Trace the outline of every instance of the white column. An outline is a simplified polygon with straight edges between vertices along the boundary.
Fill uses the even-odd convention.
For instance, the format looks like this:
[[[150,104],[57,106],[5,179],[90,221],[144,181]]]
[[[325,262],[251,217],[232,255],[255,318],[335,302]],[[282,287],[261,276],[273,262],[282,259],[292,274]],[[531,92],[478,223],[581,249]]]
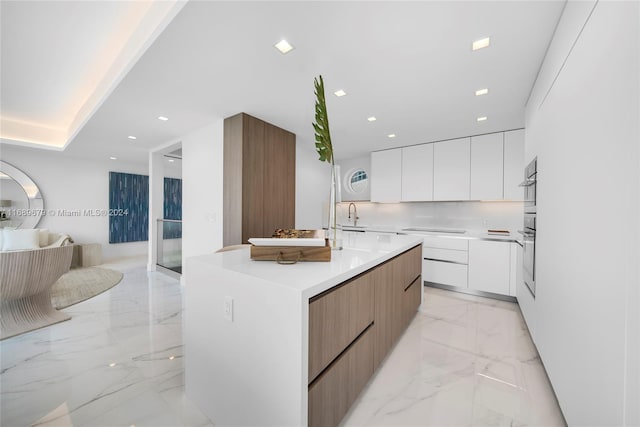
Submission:
[[[148,260],[147,271],[155,271],[158,258],[158,253],[157,249],[158,241],[158,226],[157,219],[163,219],[164,195],[164,156],[159,152],[149,152],[149,219]]]

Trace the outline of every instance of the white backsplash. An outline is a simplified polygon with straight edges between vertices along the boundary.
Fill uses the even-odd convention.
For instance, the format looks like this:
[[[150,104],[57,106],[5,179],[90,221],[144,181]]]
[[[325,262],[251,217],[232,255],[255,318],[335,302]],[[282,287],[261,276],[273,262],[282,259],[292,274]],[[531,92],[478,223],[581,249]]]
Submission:
[[[360,202],[355,202],[359,219],[357,224],[362,226],[395,227],[402,228],[419,227],[457,228],[471,230],[502,229],[510,230],[514,235],[518,229],[522,229],[523,219],[523,202],[496,202],[458,201],[452,202],[382,203]],[[339,203],[339,210],[338,217],[344,225],[353,225],[352,220],[348,220],[348,202]]]

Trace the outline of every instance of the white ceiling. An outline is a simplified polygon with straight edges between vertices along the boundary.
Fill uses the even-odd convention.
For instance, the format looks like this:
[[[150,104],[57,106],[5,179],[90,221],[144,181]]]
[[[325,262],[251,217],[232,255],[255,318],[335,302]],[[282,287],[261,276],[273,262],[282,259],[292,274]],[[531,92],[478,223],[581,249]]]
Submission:
[[[169,143],[205,124],[243,111],[297,133],[298,144],[313,150],[314,76],[324,75],[332,137],[337,159],[355,157],[374,150],[523,127],[526,101],[564,5],[563,1],[307,2],[238,2],[192,1],[186,4],[153,42],[126,75],[102,102],[66,148],[71,156],[109,157],[146,162],[148,149]],[[55,117],[68,94],[52,82],[35,82],[33,76],[2,60],[2,116],[20,115],[34,121],[44,120],[43,103],[51,110],[48,117]],[[8,37],[3,28],[2,50],[23,49],[33,67],[48,50],[32,43],[21,49],[19,40]],[[95,8],[93,17],[65,29],[81,37],[89,20],[97,28],[108,24],[102,8],[112,2],[87,2]],[[70,73],[81,73],[82,66],[72,52],[67,52],[55,67]],[[42,99],[20,98],[18,90],[5,98],[5,90],[13,86],[22,88],[37,83]],[[286,56],[279,53],[272,45],[284,37],[296,48]],[[472,52],[471,41],[491,36],[491,47]],[[474,97],[474,91],[488,86],[489,95]],[[339,99],[331,94],[341,87],[348,95]],[[32,20],[33,8],[17,19]],[[3,27],[8,19],[3,0]],[[170,118],[165,123],[156,119],[160,114]],[[478,116],[488,116],[488,121],[476,122]],[[366,120],[371,114],[379,119],[373,123]],[[388,133],[395,133],[397,138],[386,138]]]
[[[4,1],[0,2],[1,78],[1,95],[0,136],[18,143],[36,143],[54,149],[63,149],[122,79],[140,56],[186,3],[173,0],[155,2],[151,0],[131,1]]]

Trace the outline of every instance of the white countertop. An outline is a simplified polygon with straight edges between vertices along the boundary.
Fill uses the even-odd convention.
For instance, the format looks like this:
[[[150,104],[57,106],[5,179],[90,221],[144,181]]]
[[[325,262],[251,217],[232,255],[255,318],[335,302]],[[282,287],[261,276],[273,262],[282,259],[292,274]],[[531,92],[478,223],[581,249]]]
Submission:
[[[373,225],[369,226],[362,226],[356,227],[344,226],[344,231],[349,232],[360,232],[364,231],[368,232],[397,233],[400,235],[431,236],[464,239],[475,239],[510,242],[522,242],[522,235],[511,233],[507,235],[501,234],[490,234],[485,230],[467,230],[463,233],[449,233],[442,231],[429,231],[407,230],[408,226],[397,227],[391,226],[378,226]],[[443,226],[442,230],[446,229]]]
[[[217,425],[276,425],[299,426],[308,424],[308,408],[307,403],[308,383],[309,298],[372,268],[422,243],[420,236],[384,235],[361,233],[344,233],[343,250],[333,251],[331,262],[301,262],[291,265],[280,265],[273,261],[251,261],[249,248],[188,258],[186,263],[185,312],[185,380],[187,396]],[[251,386],[251,393],[247,393],[247,385]]]
[[[361,233],[344,233],[343,250],[333,250],[331,262],[301,262],[291,265],[280,265],[273,261],[255,261],[250,259],[249,248],[232,251],[211,254],[190,258],[187,262],[202,263],[251,278],[269,282],[299,292],[305,297],[312,297],[369,269],[413,247],[423,242],[418,236],[406,235],[380,235]],[[187,267],[187,282],[189,272]]]

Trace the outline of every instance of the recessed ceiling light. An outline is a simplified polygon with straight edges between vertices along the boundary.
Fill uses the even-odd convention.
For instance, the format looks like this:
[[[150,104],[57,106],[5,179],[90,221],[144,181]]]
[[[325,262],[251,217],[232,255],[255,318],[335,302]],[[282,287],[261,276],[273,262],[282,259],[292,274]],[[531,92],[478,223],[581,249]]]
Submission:
[[[481,116],[483,117],[479,117],[475,120],[477,120],[477,122],[486,121],[487,119],[487,117],[485,116]]]
[[[488,47],[490,44],[490,38],[488,37],[486,38],[480,39],[473,42],[472,46],[472,50],[476,50]]]
[[[174,162],[174,159],[168,159],[168,162]]]
[[[484,95],[488,93],[488,88],[483,88],[485,89],[480,89],[475,91],[475,95],[478,96]]]
[[[396,136],[396,135],[392,133],[393,134],[388,134],[388,138],[395,138]]]
[[[135,140],[138,138],[136,137],[131,135],[127,137],[129,138],[127,139]]]
[[[175,356],[171,356],[170,355],[169,360],[174,360],[175,358]]]
[[[168,121],[169,119],[167,117],[163,116],[159,116],[158,119],[162,121]]]
[[[116,365],[116,363],[113,363],[113,362],[109,364],[109,367],[115,367]]]
[[[344,90],[340,89],[334,92],[334,96],[341,97],[346,95],[346,92]]]
[[[293,47],[287,40],[283,39],[282,40],[275,44],[274,47],[279,50],[282,54],[285,54],[293,50]]]
[[[112,156],[108,158],[111,160],[117,160],[117,157]]]
[[[377,120],[375,116],[370,116],[372,117],[368,117],[367,120],[370,122],[376,121]]]

